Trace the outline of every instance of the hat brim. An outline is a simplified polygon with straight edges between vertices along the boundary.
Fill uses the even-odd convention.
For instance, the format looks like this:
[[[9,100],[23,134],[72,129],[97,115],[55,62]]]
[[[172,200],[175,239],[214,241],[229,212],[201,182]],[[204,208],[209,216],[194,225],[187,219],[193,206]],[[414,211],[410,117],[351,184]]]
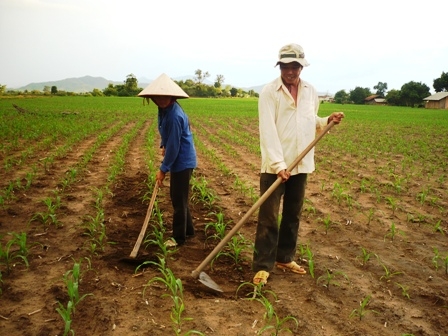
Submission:
[[[137,95],[140,97],[147,98],[151,98],[155,96],[168,96],[173,97],[178,99],[185,98],[189,98],[188,94],[183,91],[170,77],[165,74],[162,74]]]
[[[280,64],[281,63],[288,64],[293,62],[297,62],[298,63],[304,67],[306,67],[310,65],[308,61],[306,59],[302,58],[285,58],[275,64],[277,65],[276,66]]]

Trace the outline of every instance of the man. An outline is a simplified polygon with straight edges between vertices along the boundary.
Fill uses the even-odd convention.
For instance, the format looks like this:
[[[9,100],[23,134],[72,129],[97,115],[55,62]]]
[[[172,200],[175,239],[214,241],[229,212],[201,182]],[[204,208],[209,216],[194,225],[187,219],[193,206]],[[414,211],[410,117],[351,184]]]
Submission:
[[[329,117],[323,118],[317,116],[319,105],[318,95],[314,87],[300,78],[303,67],[309,66],[302,47],[296,44],[288,44],[280,49],[277,63],[280,67],[280,77],[265,86],[261,92],[258,105],[259,115],[260,146],[262,159],[260,181],[260,193],[263,194],[280,176],[283,182],[267,199],[261,206],[259,211],[252,268],[256,273],[253,279],[254,284],[266,284],[270,271],[275,267],[298,274],[306,274],[306,270],[294,261],[295,256],[301,211],[304,200],[307,174],[314,171],[314,150],[312,149],[291,172],[286,172],[287,168],[314,139],[317,129],[323,129],[331,120],[338,124],[344,116],[342,112],[332,113]],[[283,195],[283,207],[280,225],[278,221],[280,202]]]
[[[190,186],[189,184],[193,171],[197,164],[196,153],[188,117],[176,100],[180,98],[188,98],[187,94],[172,80],[166,74],[162,74],[137,95],[152,100],[158,107],[158,127],[161,138],[161,144],[163,159],[162,163],[156,175],[156,179],[158,186],[162,186],[167,173],[170,172],[171,176],[170,181],[170,195],[174,211],[172,225],[173,229],[172,238],[166,241],[166,245],[170,247],[184,244],[187,236],[193,236],[195,232],[189,207],[189,194]]]

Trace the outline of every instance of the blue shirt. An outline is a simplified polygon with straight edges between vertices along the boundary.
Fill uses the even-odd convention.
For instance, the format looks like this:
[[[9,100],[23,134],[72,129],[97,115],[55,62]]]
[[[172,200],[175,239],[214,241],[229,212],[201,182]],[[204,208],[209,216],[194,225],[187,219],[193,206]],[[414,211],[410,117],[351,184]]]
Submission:
[[[178,103],[174,102],[173,104],[165,108],[158,108],[158,127],[161,138],[161,147],[165,147],[165,155],[159,170],[166,172],[179,172],[186,169],[197,167],[196,151],[194,146],[193,137],[190,127],[188,117]]]

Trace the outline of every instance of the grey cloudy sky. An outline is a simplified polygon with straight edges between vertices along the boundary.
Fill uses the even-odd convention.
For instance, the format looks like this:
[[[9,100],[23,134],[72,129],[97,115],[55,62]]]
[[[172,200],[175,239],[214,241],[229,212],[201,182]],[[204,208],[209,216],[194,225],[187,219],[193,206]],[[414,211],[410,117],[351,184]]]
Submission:
[[[165,1],[135,0],[0,0],[0,84],[13,88],[35,83],[88,75],[123,82],[131,72],[138,78],[154,79],[164,72],[171,77],[192,76],[197,68],[210,73],[209,80],[214,81],[217,74],[225,76],[225,83],[238,87],[247,87],[265,84],[279,75],[279,69],[274,67],[280,47],[289,43],[301,44],[311,65],[302,72],[302,78],[312,83],[319,92],[334,93],[343,89],[349,91],[358,86],[372,88],[379,82],[388,83],[388,89],[400,89],[402,85],[410,81],[423,82],[433,91],[433,80],[448,70],[448,40],[446,35],[448,4],[447,0],[428,0],[423,2],[390,0],[365,1],[355,0],[325,0],[317,1],[284,0],[280,1],[240,0],[215,1],[205,0],[177,0]]]

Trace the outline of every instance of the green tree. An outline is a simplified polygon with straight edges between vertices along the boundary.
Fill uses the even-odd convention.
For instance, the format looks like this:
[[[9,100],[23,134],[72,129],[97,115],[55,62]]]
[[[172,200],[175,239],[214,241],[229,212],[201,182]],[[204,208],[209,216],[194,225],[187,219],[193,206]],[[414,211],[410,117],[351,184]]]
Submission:
[[[357,87],[355,89],[350,91],[349,96],[350,96],[350,100],[355,104],[364,104],[365,102],[365,98],[371,95],[372,94],[369,88],[365,88]]]
[[[448,91],[448,73],[442,72],[442,76],[441,74],[440,78],[434,79],[433,86],[435,92],[444,92]]]
[[[419,83],[412,81],[405,84],[401,87],[401,98],[403,103],[407,106],[413,107],[416,105],[423,105],[423,99],[430,96],[430,89],[427,85],[420,82]]]
[[[224,82],[225,79],[223,75],[217,75],[216,78],[214,85],[215,88],[221,88],[221,86]]]
[[[230,90],[230,93],[232,97],[236,97],[238,93],[238,89],[234,87],[233,86]]]
[[[335,93],[334,99],[335,103],[342,104],[348,103],[349,101],[349,97],[348,92],[347,94],[345,90],[341,90]]]
[[[51,94],[57,94],[58,92],[57,86],[51,86]]]
[[[390,105],[399,106],[404,105],[401,98],[401,94],[400,90],[397,90],[393,89],[389,91],[388,92],[385,98],[386,98],[388,105]]]
[[[0,85],[0,95],[3,95],[6,91],[6,85]]]
[[[91,91],[92,96],[104,96],[104,95],[102,91],[96,88],[94,89],[93,89],[92,93]]]
[[[129,93],[134,92],[138,90],[138,81],[136,77],[132,74],[128,74],[125,81],[125,85],[126,89]]]
[[[108,87],[103,90],[103,94],[106,96],[117,96],[118,94],[118,92],[114,85],[111,83],[109,83]]]
[[[380,97],[385,97],[387,89],[388,88],[387,83],[379,82],[378,83],[378,84],[373,87],[376,91],[376,94],[382,96]]]
[[[195,75],[196,83],[198,84],[202,84],[204,80],[210,76],[211,75],[207,72],[203,72],[202,70],[198,69],[195,72],[196,77]]]

